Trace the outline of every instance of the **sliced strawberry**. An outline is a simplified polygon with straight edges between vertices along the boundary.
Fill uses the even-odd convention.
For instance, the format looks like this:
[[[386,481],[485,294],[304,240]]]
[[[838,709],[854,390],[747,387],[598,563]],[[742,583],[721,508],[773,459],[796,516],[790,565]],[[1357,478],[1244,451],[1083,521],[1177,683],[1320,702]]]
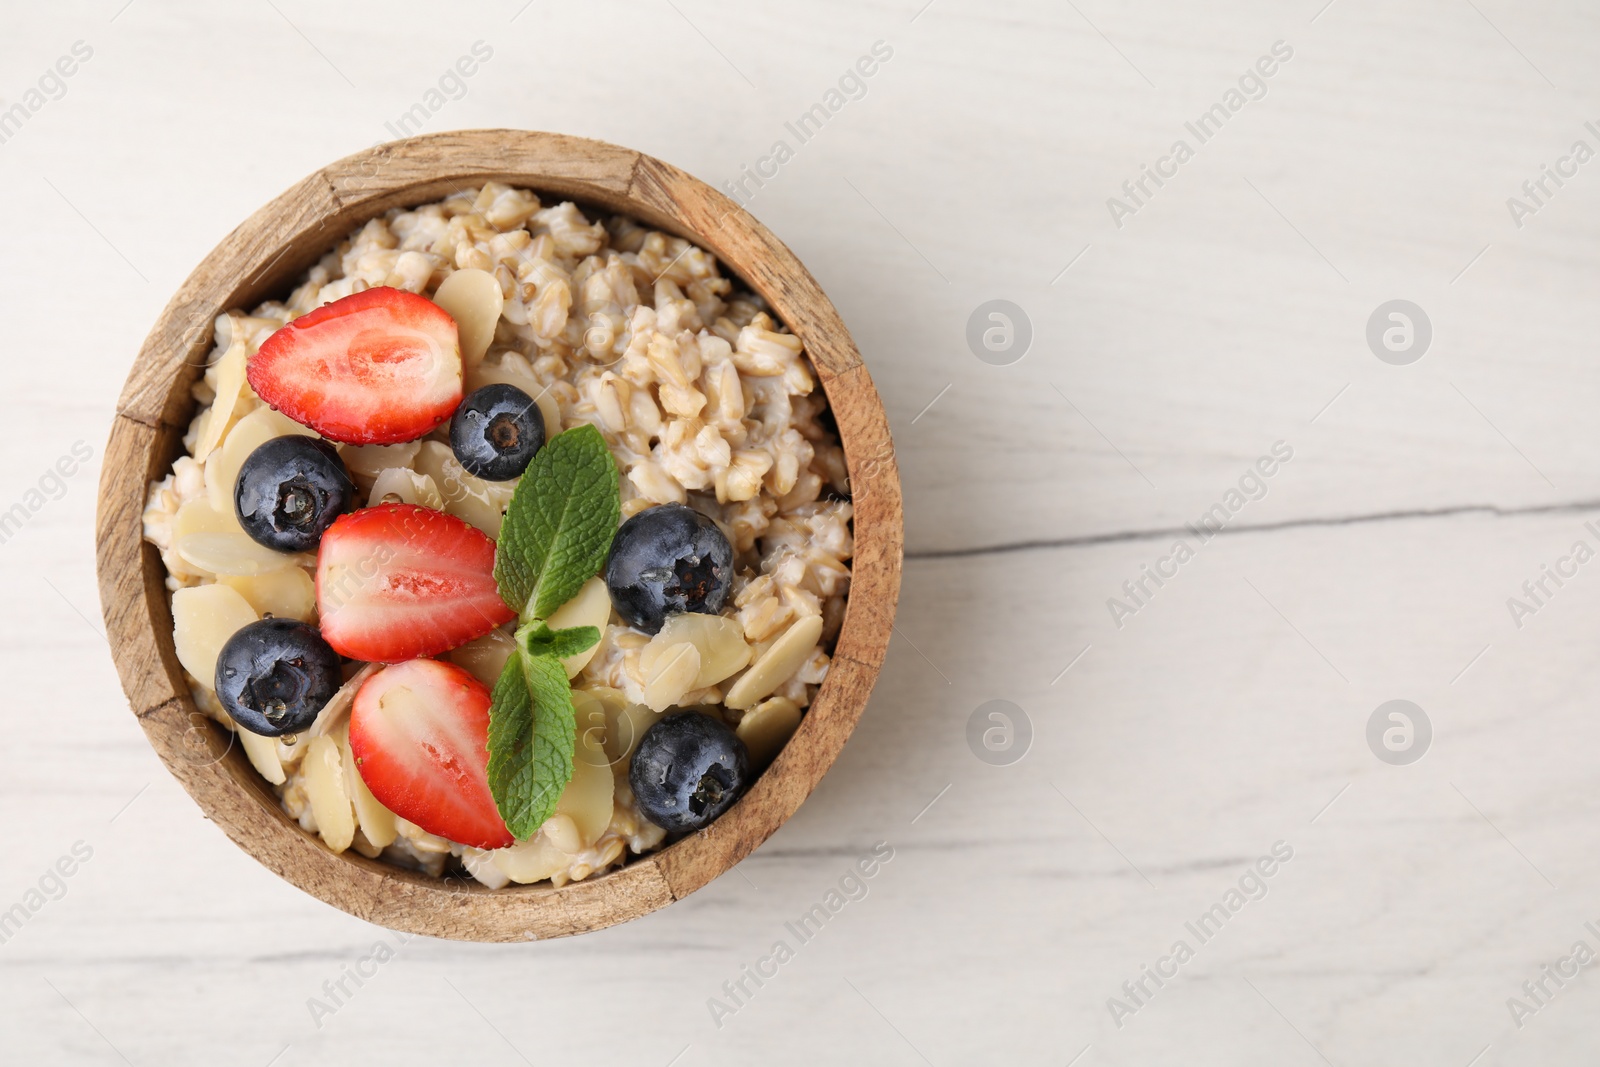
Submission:
[[[321,634],[339,654],[362,661],[390,663],[442,653],[483,635],[516,617],[500,596],[493,574],[495,542],[464,520],[433,509],[409,504],[385,504],[342,515],[324,532],[318,552],[316,585]]]
[[[427,298],[393,288],[379,286],[342,298],[299,317],[269,337],[247,364],[247,379],[259,397],[274,408],[334,441],[358,444],[385,444],[415,440],[450,418],[462,398],[462,369],[457,325],[450,315]]]
[[[477,848],[492,849],[510,846],[514,839],[501,818],[487,780],[490,692],[483,684],[459,666],[430,659],[416,659],[384,668],[365,682],[356,695],[350,715],[349,742],[358,771],[375,798],[389,810],[433,834]]]

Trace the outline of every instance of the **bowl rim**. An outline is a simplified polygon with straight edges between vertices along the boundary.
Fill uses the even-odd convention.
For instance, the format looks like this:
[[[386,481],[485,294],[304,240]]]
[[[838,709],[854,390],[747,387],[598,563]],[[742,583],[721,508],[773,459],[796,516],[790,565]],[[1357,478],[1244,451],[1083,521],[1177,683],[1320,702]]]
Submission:
[[[545,939],[595,930],[650,913],[709,883],[751,852],[793,814],[832,764],[864,710],[892,634],[902,564],[903,528],[900,488],[888,421],[867,369],[835,308],[793,253],[737,203],[676,167],[632,149],[569,135],[510,129],[485,129],[433,134],[377,145],[313,172],[251,215],[201,261],[163,310],[135,359],[113,418],[102,471],[96,524],[98,577],[108,642],[131,708],[159,757],[209,818],[246,852],[298,888],[350,914],[392,929],[457,940],[510,941]],[[291,820],[227,731],[198,710],[176,658],[165,572],[158,552],[141,537],[148,485],[180,454],[193,403],[188,388],[203,370],[216,314],[285,292],[289,283],[362,223],[395,207],[417,206],[490,179],[627,216],[698,243],[766,302],[805,346],[838,426],[851,483],[855,542],[851,590],[829,673],[794,737],[745,795],[712,825],[608,873],[553,889],[548,883],[491,890],[470,879],[435,879],[350,852],[336,855]]]

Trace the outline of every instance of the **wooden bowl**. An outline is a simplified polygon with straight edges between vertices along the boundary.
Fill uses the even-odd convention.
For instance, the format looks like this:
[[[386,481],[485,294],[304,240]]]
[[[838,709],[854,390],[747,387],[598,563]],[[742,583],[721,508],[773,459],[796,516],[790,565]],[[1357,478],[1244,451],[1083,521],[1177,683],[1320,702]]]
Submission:
[[[247,852],[297,887],[351,914],[394,929],[453,939],[510,942],[591,931],[649,913],[707,884],[749,854],[796,810],[833,762],[861,715],[889,643],[900,578],[902,543],[901,492],[885,413],[861,357],[832,304],[791,251],[730,199],[675,167],[634,151],[592,140],[515,130],[482,130],[417,137],[355,154],[316,172],[255,213],[206,257],[170,301],[138,354],[119,401],[105,455],[97,520],[99,586],[112,653],[131,707],[158,754],[207,815]],[[742,799],[710,827],[599,877],[554,888],[547,884],[490,890],[471,880],[431,878],[348,852],[337,856],[289,818],[228,733],[197,710],[175,654],[165,572],[157,551],[141,538],[148,483],[170,469],[194,410],[189,388],[204,368],[216,314],[287,294],[294,280],[357,225],[392,208],[420,205],[488,179],[628,216],[699,243],[763,298],[805,346],[831,405],[847,458],[854,505],[855,559],[847,610],[828,677],[794,737]]]

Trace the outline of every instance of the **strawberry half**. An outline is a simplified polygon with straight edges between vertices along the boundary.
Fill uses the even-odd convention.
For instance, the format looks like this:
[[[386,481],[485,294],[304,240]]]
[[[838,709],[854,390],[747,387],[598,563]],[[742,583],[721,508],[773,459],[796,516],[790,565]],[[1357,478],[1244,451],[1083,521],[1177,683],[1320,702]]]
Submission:
[[[375,798],[389,810],[432,834],[478,848],[494,850],[515,842],[499,813],[487,779],[490,691],[463,668],[442,661],[417,659],[384,668],[365,682],[356,695],[350,715],[349,742],[358,771]]]
[[[270,336],[247,364],[247,379],[258,396],[269,405],[331,440],[356,444],[386,444],[415,440],[450,418],[462,398],[462,369],[457,325],[448,313],[423,296],[388,287],[376,287],[342,298],[299,317]]]
[[[318,553],[316,583],[318,613],[323,637],[341,655],[361,661],[391,663],[441,653],[481,636],[517,616],[501,599],[493,573],[495,542],[460,518],[433,509],[409,504],[385,504],[342,515],[323,534]]]

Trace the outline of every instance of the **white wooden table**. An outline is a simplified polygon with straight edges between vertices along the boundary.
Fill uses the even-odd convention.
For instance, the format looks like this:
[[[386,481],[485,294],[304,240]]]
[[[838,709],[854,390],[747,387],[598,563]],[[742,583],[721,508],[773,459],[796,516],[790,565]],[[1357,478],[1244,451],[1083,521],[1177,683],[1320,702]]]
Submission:
[[[6,1063],[273,1064],[435,1063],[822,1064],[1583,1064],[1600,1052],[1600,976],[1561,958],[1600,947],[1599,562],[1566,562],[1576,541],[1600,550],[1600,363],[1596,362],[1600,163],[1570,158],[1575,140],[1600,150],[1600,16],[1577,0],[1320,3],[910,0],[751,4],[709,0],[441,4],[78,0],[12,9],[0,42],[0,192],[7,206],[0,306],[7,337],[0,569],[7,743],[0,746],[1,906],[31,913],[0,947],[0,1042]],[[840,761],[798,815],[735,873],[647,920],[558,944],[481,946],[413,940],[376,968],[366,962],[386,935],[276,880],[211,827],[156,760],[127,711],[99,632],[91,533],[99,450],[131,354],[170,293],[209,248],[250,211],[322,163],[386,138],[403,115],[413,130],[519,125],[595,136],[651,152],[719,185],[759,166],[770,174],[749,207],[801,255],[842,309],[886,398],[902,459],[910,550],[897,638],[871,707]],[[979,360],[964,336],[975,308],[1000,298],[1025,310],[1032,345],[1009,366]],[[1433,334],[1419,361],[1386,363],[1367,344],[1368,317],[1392,299],[1421,307]],[[894,857],[807,943],[787,931],[879,841]],[[969,717],[991,699],[1024,708],[1032,739],[982,761],[967,744]],[[893,54],[802,143],[788,128],[881,40]],[[1404,743],[1368,745],[1368,719],[1396,698],[1423,709],[1432,741]],[[1244,479],[1252,495],[1209,540],[1186,530]],[[746,998],[724,992],[784,939],[795,953]],[[429,89],[479,40],[493,53],[470,78]],[[47,473],[81,440],[94,456],[66,478]],[[1293,456],[1258,483],[1246,475],[1278,443]],[[331,1016],[307,1005],[357,969]],[[1271,77],[1239,79],[1283,41]],[[1186,127],[1220,104],[1204,141]],[[1275,845],[1293,858],[1247,874]]]

